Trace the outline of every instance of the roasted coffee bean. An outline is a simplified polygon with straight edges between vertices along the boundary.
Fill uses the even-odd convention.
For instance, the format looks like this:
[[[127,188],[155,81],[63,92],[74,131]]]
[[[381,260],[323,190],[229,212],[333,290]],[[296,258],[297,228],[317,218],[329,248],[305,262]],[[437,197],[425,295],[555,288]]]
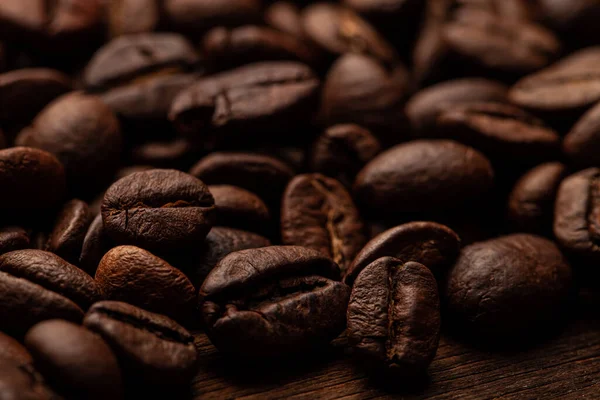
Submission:
[[[142,76],[166,70],[179,71],[185,70],[197,63],[198,57],[192,45],[182,36],[170,33],[142,33],[115,38],[103,46],[92,58],[86,68],[84,75],[84,80],[87,87],[91,89],[99,89],[113,87],[136,79]]]
[[[196,146],[186,138],[178,138],[168,142],[158,141],[150,141],[135,147],[131,151],[131,161],[140,165],[150,165],[157,168],[167,168],[188,169],[197,159],[198,151]]]
[[[94,278],[105,299],[127,302],[150,311],[166,315],[183,323],[190,322],[195,303],[195,288],[185,275],[162,259],[143,249],[132,246],[120,246],[112,249],[102,257]]]
[[[24,346],[15,339],[8,335],[0,332],[0,365],[8,362],[13,363],[19,366],[29,366],[33,365],[33,360],[31,355]]]
[[[131,34],[150,32],[154,30],[158,26],[160,19],[159,1],[155,0],[107,0],[107,23],[110,36],[114,37]]]
[[[289,60],[302,62],[309,65],[315,65],[318,61],[318,53],[299,38],[270,28],[250,25],[231,29],[219,27],[208,32],[204,37],[202,44],[205,55],[215,68],[222,70],[256,62],[272,60]]]
[[[484,195],[492,187],[494,174],[489,161],[480,153],[474,149],[450,140],[418,140],[396,146],[382,153],[365,166],[356,179],[354,190],[357,200],[371,211],[382,213],[392,213],[426,211],[433,211],[453,208]]]
[[[374,261],[364,268],[357,277],[351,293],[347,314],[348,325],[347,330],[348,340],[358,354],[379,367],[387,369],[392,373],[405,376],[413,376],[424,372],[435,356],[439,342],[441,321],[440,314],[440,302],[436,282],[432,274],[424,265],[414,262],[404,262],[391,257],[384,257]]]
[[[125,375],[135,377],[144,381],[148,384],[159,386],[166,385],[174,385],[187,382],[194,372],[198,356],[194,343],[194,338],[189,332],[168,317],[141,309],[129,304],[115,301],[103,301],[93,305],[85,316],[84,326],[100,335],[110,346],[116,355]]]
[[[225,184],[241,187],[257,195],[269,205],[270,212],[277,209],[272,206],[279,204],[283,192],[287,184],[294,174],[290,167],[277,159],[270,156],[248,153],[237,153],[213,152],[202,159],[192,167],[189,173],[210,185]],[[270,182],[266,186],[265,182]]]
[[[569,264],[553,242],[537,236],[525,234],[513,234],[482,242],[475,243],[464,248],[456,263],[449,272],[446,290],[446,303],[453,322],[464,328],[463,332],[477,335],[480,339],[497,338],[505,341],[514,336],[521,337],[534,332],[538,325],[556,320],[568,299],[571,288],[572,274]]]
[[[42,150],[24,147],[14,147],[0,151],[0,190],[6,194],[0,197],[0,207],[3,211],[12,210],[31,210],[48,209],[57,205],[64,197],[66,185],[64,167],[54,155]]]
[[[544,125],[543,121],[518,108],[508,105],[496,103],[476,102],[449,107],[438,116],[436,122],[437,129],[435,135],[455,140],[478,149],[491,158],[500,162],[507,160],[511,164],[534,165],[544,161],[555,159],[559,156],[561,139],[557,133]]]
[[[355,123],[371,130],[374,135],[380,139],[387,139],[393,143],[398,142],[402,135],[406,136],[406,122],[403,108],[403,104],[408,91],[408,73],[404,67],[398,66],[388,70],[375,59],[362,55],[350,54],[342,57],[332,66],[326,76],[321,98],[320,120],[328,126],[340,123]]]
[[[287,245],[301,246],[313,249],[333,259],[344,274],[349,265],[366,242],[365,227],[350,195],[344,187],[336,180],[319,174],[298,175],[290,181],[283,196],[281,211],[281,230],[282,242]]]
[[[600,261],[600,248],[599,244],[600,236],[599,216],[600,208],[600,168],[590,168],[569,176],[562,181],[559,187],[556,199],[554,215],[554,234],[559,244],[567,251],[582,258],[585,266],[590,262]]]
[[[563,178],[565,177],[566,169],[565,165],[558,162],[552,162],[539,165],[529,171],[519,179],[513,188],[509,196],[508,205],[508,217],[512,225],[518,230],[523,232],[542,233],[551,232],[554,212],[554,205],[558,188]]]
[[[411,125],[413,132],[416,136],[429,136],[435,128],[435,124],[437,116],[444,111],[450,108],[456,107],[460,104],[464,103],[479,102],[492,102],[503,103],[507,102],[508,87],[499,82],[482,78],[463,78],[437,84],[420,91],[411,98],[406,105],[406,113]]]
[[[56,254],[68,261],[72,263],[77,263],[80,256],[83,242],[89,226],[92,221],[88,206],[84,201],[74,199],[64,205],[55,222],[54,227],[50,235],[46,246],[46,250]]]
[[[509,92],[509,100],[519,106],[539,112],[550,113],[563,112],[575,112],[580,113],[600,100],[600,76],[597,72],[596,66],[600,60],[600,48],[594,47],[577,52],[549,67],[526,77],[516,83]]]
[[[26,249],[30,247],[30,240],[29,235],[26,230],[20,227],[14,226],[8,226],[0,228],[0,255],[11,251],[18,250]]]
[[[354,259],[347,271],[344,280],[348,285],[352,285],[362,270],[375,261],[383,257],[392,257],[402,263],[407,263],[413,261],[424,265],[435,273],[451,265],[460,251],[460,238],[453,230],[444,225],[433,222],[409,222],[384,231],[377,235],[366,244]]]
[[[36,366],[44,376],[53,386],[61,389],[61,393],[67,394],[72,398],[101,399],[123,399],[123,387],[121,373],[117,360],[111,349],[100,336],[80,326],[67,321],[59,320],[50,320],[41,322],[30,329],[25,337],[25,344],[33,356]]]
[[[236,356],[259,357],[279,356],[326,344],[340,334],[345,325],[345,315],[350,289],[343,283],[333,280],[339,278],[339,267],[332,261],[315,250],[294,246],[275,246],[258,249],[242,250],[228,255],[212,270],[204,282],[199,293],[200,308],[209,338],[220,351]]]
[[[579,47],[591,44],[598,44],[598,33],[600,33],[597,22],[600,17],[600,4],[594,0],[538,0],[534,2],[538,8],[538,12],[544,22],[557,31],[574,46]]]
[[[568,156],[571,163],[579,167],[590,167],[600,165],[600,102],[584,114],[565,137],[563,143],[563,147],[564,153]]]
[[[214,198],[217,212],[217,220],[216,225],[236,228],[253,232],[265,232],[269,230],[265,228],[270,222],[269,210],[263,201],[255,194],[239,187],[228,185],[211,185],[209,189]]]
[[[213,198],[205,184],[192,176],[176,170],[163,170],[157,169],[132,174],[116,182],[107,190],[102,206],[102,216],[106,233],[119,244],[130,244],[151,249],[167,250],[184,247],[204,239],[214,222],[216,215]]]
[[[38,68],[16,70],[0,74],[0,123],[4,126],[12,125],[18,127],[28,124],[37,113],[55,98],[71,90],[71,79],[63,73],[50,69]]]
[[[283,32],[285,32],[297,38],[303,38],[304,34],[302,26],[302,20],[300,8],[294,3],[287,1],[276,1],[265,10],[264,15],[265,22],[269,25]]]
[[[78,265],[90,275],[94,276],[101,259],[114,245],[106,233],[103,226],[102,215],[99,214],[94,218],[87,231],[83,241]]]
[[[54,254],[38,250],[19,250],[0,255],[0,315],[3,322],[3,330],[20,334],[24,333],[30,327],[43,320],[57,318],[79,322],[83,317],[83,310],[99,298],[99,294],[94,280],[84,272]]]
[[[393,64],[399,56],[394,49],[370,24],[351,9],[328,3],[318,3],[309,6],[302,11],[302,25],[304,34],[311,40],[334,57],[348,53],[361,53],[371,56],[387,65]]]
[[[39,148],[55,155],[64,165],[70,191],[77,193],[83,193],[105,183],[117,169],[120,163],[122,144],[122,140],[119,123],[116,117],[109,108],[97,97],[75,92],[63,96],[55,100],[39,113],[30,127],[23,130],[16,139],[17,145]]]
[[[23,366],[10,362],[0,362],[0,392],[4,399],[43,400],[61,400],[62,398],[53,392],[51,388],[47,386],[42,376],[31,366]]]
[[[192,35],[198,35],[216,26],[223,26],[230,27],[244,25],[260,21],[261,0],[205,0],[201,1],[193,0],[163,0],[163,8],[168,27],[173,30],[179,32],[183,32]]]
[[[308,66],[296,62],[272,61],[248,65],[229,71],[199,79],[196,83],[185,89],[174,99],[169,116],[179,131],[210,147],[230,139],[241,140],[247,135],[255,136],[262,132],[278,132],[296,124],[305,124],[314,111],[319,84],[319,80]]]
[[[381,151],[381,146],[378,140],[366,129],[354,124],[343,124],[333,126],[325,130],[317,139],[313,145],[310,162],[310,166],[311,170],[336,179],[345,185],[350,186],[354,181],[356,174],[372,159]]]

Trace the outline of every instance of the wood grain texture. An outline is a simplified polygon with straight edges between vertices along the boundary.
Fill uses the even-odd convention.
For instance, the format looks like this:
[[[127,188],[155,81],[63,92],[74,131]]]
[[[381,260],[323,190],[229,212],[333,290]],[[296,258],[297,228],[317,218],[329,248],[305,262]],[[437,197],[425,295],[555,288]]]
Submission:
[[[245,365],[222,357],[202,333],[196,336],[201,361],[197,375],[192,383],[192,399],[199,399],[362,399],[385,398],[420,399],[531,399],[535,398],[554,399],[600,399],[600,305],[594,299],[594,304],[579,304],[579,311],[561,333],[526,350],[509,353],[479,349],[447,336],[442,337],[437,355],[429,370],[429,376],[422,381],[405,382],[401,380],[382,382],[370,376],[351,356],[343,337],[336,340],[328,349],[319,351],[316,359],[290,359],[276,366]]]

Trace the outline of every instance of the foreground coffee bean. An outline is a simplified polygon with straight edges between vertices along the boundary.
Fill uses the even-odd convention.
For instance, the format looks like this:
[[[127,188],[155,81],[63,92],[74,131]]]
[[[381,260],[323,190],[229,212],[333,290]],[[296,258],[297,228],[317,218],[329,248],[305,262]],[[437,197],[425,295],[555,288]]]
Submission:
[[[492,187],[494,174],[489,161],[480,153],[474,149],[449,140],[417,140],[396,146],[382,153],[366,165],[356,178],[354,189],[357,201],[370,210],[380,213],[395,213],[417,211],[432,211],[452,208],[483,195]]]
[[[335,280],[339,278],[339,268],[334,262],[320,253],[310,249],[296,246],[273,246],[259,249],[242,250],[228,255],[212,270],[204,282],[199,293],[200,310],[211,342],[222,352],[235,356],[260,357],[279,356],[326,344],[340,334],[345,325],[345,315],[350,289],[342,283]]]
[[[357,277],[369,264],[383,257],[392,257],[403,263],[414,261],[424,265],[434,272],[438,272],[445,267],[450,266],[460,251],[460,239],[454,231],[444,225],[433,222],[410,222],[387,230],[374,237],[366,244],[354,259],[346,272],[344,279],[345,283],[351,286]]]
[[[157,248],[164,251],[175,248],[180,248],[205,238],[215,219],[214,200],[207,187],[202,181],[180,171],[156,169],[132,174],[121,179],[112,185],[106,192],[102,206],[102,215],[105,231],[119,244],[130,244],[150,249]]]
[[[24,339],[27,348],[33,356],[36,366],[39,370],[53,386],[60,389],[61,393],[74,398],[103,399],[123,399],[123,388],[121,372],[115,356],[110,348],[101,337],[82,327],[67,321],[59,320],[50,320],[39,323],[30,329]]]
[[[366,242],[365,227],[350,195],[344,187],[336,180],[319,174],[304,174],[297,176],[290,181],[283,196],[281,212],[281,232],[282,242],[287,245],[301,246],[313,249],[331,258],[340,268],[343,275],[350,263]]]
[[[163,314],[184,323],[189,322],[194,308],[195,296],[195,288],[184,274],[160,258],[145,250],[132,246],[120,246],[112,249],[102,258],[95,275],[95,279],[101,292],[106,299],[126,302],[140,307],[146,310]]]
[[[525,234],[513,234],[482,242],[475,243],[464,248],[454,266],[449,272],[445,295],[448,309],[454,323],[461,326],[465,334],[473,334],[484,340],[490,338],[498,338],[504,341],[534,333],[537,327],[558,320],[567,302],[571,288],[572,278],[571,268],[565,258],[553,242],[537,236]]]
[[[100,334],[113,350],[125,375],[143,380],[147,384],[157,386],[168,386],[187,382],[193,373],[198,357],[193,337],[189,332],[168,317],[158,314],[152,313],[125,303],[113,301],[103,301],[93,305],[85,316],[84,326],[91,330]]]
[[[353,287],[347,311],[348,326],[347,333],[349,342],[359,354],[380,368],[387,369],[392,373],[404,376],[414,376],[424,372],[435,356],[439,341],[441,320],[440,315],[440,304],[436,282],[431,272],[424,265],[414,262],[404,262],[391,257],[384,257],[372,262],[360,272]]]
[[[47,386],[42,376],[31,366],[23,367],[17,364],[10,362],[2,362],[0,365],[0,392],[5,399],[23,399],[46,400],[59,400],[62,399]]]
[[[29,236],[26,231],[22,228],[14,226],[0,228],[0,255],[11,251],[24,249],[29,248],[30,244],[30,240]]]
[[[54,228],[50,234],[46,248],[46,250],[56,254],[68,261],[73,263],[77,263],[79,259],[83,242],[89,226],[91,222],[91,217],[88,206],[85,202],[77,199],[73,199],[64,205],[55,222]]]

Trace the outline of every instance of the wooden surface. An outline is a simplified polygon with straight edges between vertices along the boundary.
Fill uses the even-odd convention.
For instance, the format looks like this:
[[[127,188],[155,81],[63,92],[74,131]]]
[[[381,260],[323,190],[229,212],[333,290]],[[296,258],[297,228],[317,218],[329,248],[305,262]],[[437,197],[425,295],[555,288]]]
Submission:
[[[204,334],[197,334],[197,343],[201,360],[199,371],[192,384],[192,399],[227,399],[231,398],[254,399],[370,399],[374,398],[433,399],[600,399],[600,302],[589,303],[586,299],[572,313],[572,321],[565,326],[561,332],[526,350],[509,353],[497,351],[476,349],[458,340],[443,336],[436,357],[423,381],[383,381],[369,376],[355,361],[346,347],[344,337],[337,339],[328,350],[320,351],[316,359],[290,359],[287,363],[269,367],[241,365],[233,360],[224,359],[210,343]]]

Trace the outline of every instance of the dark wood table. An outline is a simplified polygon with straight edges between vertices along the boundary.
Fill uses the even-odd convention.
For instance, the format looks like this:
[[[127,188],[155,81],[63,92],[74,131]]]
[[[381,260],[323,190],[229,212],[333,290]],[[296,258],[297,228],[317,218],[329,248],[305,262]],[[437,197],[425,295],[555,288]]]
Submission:
[[[197,344],[201,359],[199,371],[192,384],[193,399],[340,399],[402,398],[408,399],[600,399],[600,302],[582,301],[573,313],[572,320],[556,335],[528,349],[511,353],[474,348],[458,340],[443,335],[437,355],[429,370],[429,376],[420,381],[380,382],[367,374],[352,358],[343,337],[336,340],[329,349],[319,352],[315,359],[294,359],[277,367],[245,366],[222,357],[203,334],[197,334]]]

